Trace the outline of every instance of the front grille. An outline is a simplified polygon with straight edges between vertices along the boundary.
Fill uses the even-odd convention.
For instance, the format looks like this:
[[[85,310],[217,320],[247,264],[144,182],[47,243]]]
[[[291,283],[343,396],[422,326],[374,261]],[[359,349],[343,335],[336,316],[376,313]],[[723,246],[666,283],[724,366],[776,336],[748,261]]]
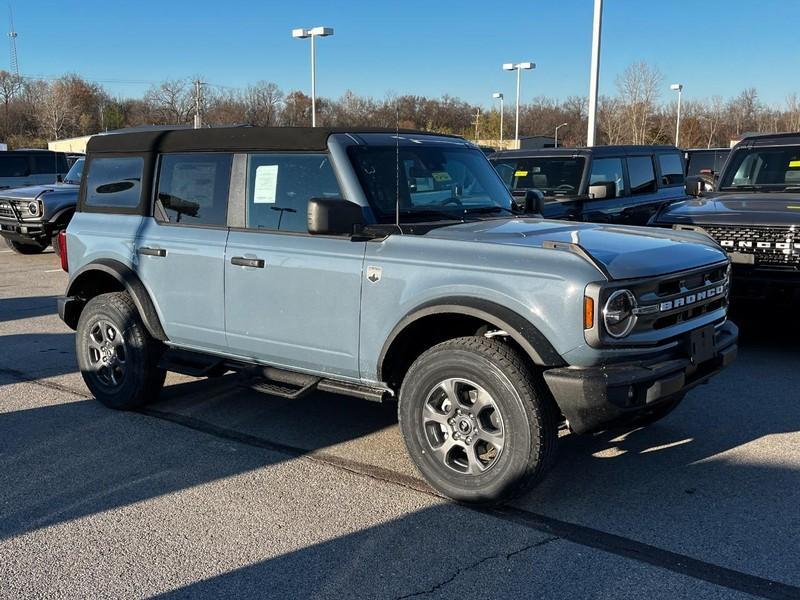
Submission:
[[[756,264],[771,265],[800,265],[800,226],[793,225],[780,227],[742,226],[704,226],[703,229],[728,252],[753,255]]]
[[[0,217],[17,218],[13,210],[7,201],[0,200]]]
[[[660,330],[681,323],[686,322],[727,307],[727,298],[729,290],[728,264],[720,264],[673,275],[660,281],[643,283],[633,289],[639,305],[639,313],[635,331]]]

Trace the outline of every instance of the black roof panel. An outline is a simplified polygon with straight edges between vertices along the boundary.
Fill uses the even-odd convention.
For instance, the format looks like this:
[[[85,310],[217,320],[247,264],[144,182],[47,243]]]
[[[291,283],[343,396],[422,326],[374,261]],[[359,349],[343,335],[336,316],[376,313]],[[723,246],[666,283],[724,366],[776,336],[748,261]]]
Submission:
[[[87,153],[169,152],[199,151],[291,150],[327,150],[327,138],[334,133],[376,133],[395,134],[397,129],[352,127],[348,128],[272,127],[221,127],[197,129],[175,128],[157,128],[133,131],[122,130],[118,132],[93,136],[88,142]],[[425,132],[400,128],[399,133],[408,134],[425,134]],[[440,137],[457,137],[441,134],[428,134]]]
[[[643,153],[671,151],[680,152],[677,147],[669,145],[607,145],[603,146],[583,147],[568,147],[514,150],[497,152],[491,156],[492,160],[504,158],[546,156],[570,156],[574,155],[615,156],[635,155]]]

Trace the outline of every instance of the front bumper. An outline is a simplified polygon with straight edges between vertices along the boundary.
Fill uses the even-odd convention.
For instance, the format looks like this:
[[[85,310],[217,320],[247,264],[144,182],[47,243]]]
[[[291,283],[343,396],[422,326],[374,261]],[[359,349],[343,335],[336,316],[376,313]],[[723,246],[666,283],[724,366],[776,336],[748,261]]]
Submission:
[[[653,363],[642,362],[618,364],[596,367],[569,367],[552,369],[544,372],[544,377],[559,407],[569,423],[571,429],[577,433],[591,433],[628,420],[640,413],[646,412],[661,403],[667,402],[706,381],[731,363],[737,356],[738,329],[732,322],[726,322],[714,332],[713,347],[704,349],[702,362],[692,358],[687,338],[685,355]]]
[[[0,218],[0,235],[13,241],[27,241],[33,239],[37,240],[51,237],[51,225],[40,220],[19,220],[13,217],[8,217],[4,216]]]

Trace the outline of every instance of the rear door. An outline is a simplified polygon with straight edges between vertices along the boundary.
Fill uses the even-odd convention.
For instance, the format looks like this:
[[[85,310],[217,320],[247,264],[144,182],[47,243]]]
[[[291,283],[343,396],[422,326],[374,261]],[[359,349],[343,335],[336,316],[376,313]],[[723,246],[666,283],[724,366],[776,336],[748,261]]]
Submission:
[[[352,378],[359,377],[358,352],[361,282],[366,243],[336,236],[310,236],[307,231],[307,207],[309,199],[317,197],[341,198],[341,191],[326,153],[256,153],[247,157],[243,228],[232,229],[228,241],[225,266],[225,304],[227,339],[232,353],[273,365]]]
[[[225,247],[228,235],[226,216],[232,158],[230,153],[163,154],[159,160],[152,218],[144,219],[135,244],[137,270],[157,306],[166,334],[172,342],[185,347],[227,351],[224,317],[224,269]]]
[[[30,153],[6,152],[0,152],[0,189],[7,189],[35,185],[36,183],[32,175],[32,169]]]

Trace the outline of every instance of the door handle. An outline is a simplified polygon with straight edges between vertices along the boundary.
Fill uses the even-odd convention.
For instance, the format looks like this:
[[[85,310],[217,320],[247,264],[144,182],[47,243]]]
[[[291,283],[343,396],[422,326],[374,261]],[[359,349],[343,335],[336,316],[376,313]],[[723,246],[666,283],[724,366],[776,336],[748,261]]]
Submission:
[[[231,264],[239,266],[251,267],[256,268],[265,268],[265,260],[261,258],[249,258],[238,256],[231,258]]]
[[[166,249],[160,248],[154,248],[142,246],[137,249],[137,254],[142,255],[161,257],[165,257],[167,253]]]

